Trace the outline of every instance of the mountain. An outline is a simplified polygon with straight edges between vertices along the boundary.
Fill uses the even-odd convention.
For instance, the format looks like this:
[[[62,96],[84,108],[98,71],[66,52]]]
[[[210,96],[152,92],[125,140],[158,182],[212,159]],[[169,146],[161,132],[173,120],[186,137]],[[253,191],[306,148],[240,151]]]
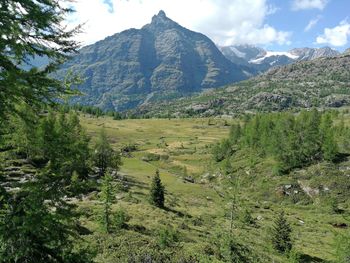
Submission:
[[[292,49],[289,53],[296,57],[296,60],[299,61],[306,61],[315,59],[323,57],[334,57],[340,55],[340,53],[339,52],[328,47],[324,47],[322,48],[298,48]]]
[[[340,55],[339,52],[328,47],[318,48],[296,48],[286,52],[267,51],[261,48],[249,45],[239,45],[235,46],[218,47],[222,52],[231,62],[249,67],[251,67],[256,70],[260,72],[266,71],[272,67],[285,65],[297,62],[298,61],[307,61],[315,59],[322,57],[332,57]]]
[[[161,10],[158,15],[153,16],[151,23],[146,25],[140,29],[130,29],[109,37],[92,45],[83,47],[78,54],[63,66],[59,73],[62,77],[69,70],[80,74],[86,81],[77,87],[86,95],[72,99],[74,103],[78,103],[97,106],[103,109],[126,110],[141,105],[146,102],[179,97],[206,89],[220,86],[245,79],[252,74],[247,67],[238,66],[227,59],[209,38],[202,34],[191,31],[181,26],[167,17]]]
[[[175,102],[168,102],[160,104],[150,104],[136,109],[132,114],[136,114],[154,116],[162,116],[166,115],[179,116],[207,116],[234,115],[247,112],[278,111],[282,111],[288,109],[305,109],[313,107],[341,107],[350,105],[350,91],[349,87],[350,79],[350,54],[346,54],[335,57],[318,58],[307,61],[299,61],[289,65],[273,68],[261,75],[220,89],[210,90],[189,98],[184,98]]]
[[[264,49],[257,47],[249,45],[239,45],[235,46],[229,46],[221,47],[219,46],[220,51],[224,54],[224,56],[230,60],[231,62],[242,65],[250,66],[249,60],[250,61],[263,56],[266,52]]]

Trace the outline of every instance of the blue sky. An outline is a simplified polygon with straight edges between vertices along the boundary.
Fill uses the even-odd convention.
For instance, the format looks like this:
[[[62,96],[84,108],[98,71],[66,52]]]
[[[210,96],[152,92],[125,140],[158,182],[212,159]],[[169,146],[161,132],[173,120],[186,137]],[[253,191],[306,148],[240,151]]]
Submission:
[[[350,0],[175,0],[77,0],[73,3],[76,13],[68,20],[73,24],[84,23],[84,33],[77,38],[84,44],[91,44],[108,36],[130,28],[140,28],[151,21],[152,16],[162,10],[166,11],[167,16],[180,24],[192,30],[206,34],[218,45],[225,45],[248,44],[264,47],[271,50],[284,51],[296,47],[318,47],[329,46],[335,49],[342,51],[350,46]]]
[[[274,26],[280,30],[292,32],[291,41],[291,46],[296,47],[302,47],[306,46],[313,47],[321,47],[327,45],[332,47],[341,51],[350,46],[348,41],[344,46],[335,46],[330,43],[322,43],[318,44],[316,41],[317,37],[324,34],[325,27],[332,29],[338,26],[341,22],[350,23],[350,0],[334,0],[326,1],[325,7],[323,9],[313,8],[293,10],[292,5],[292,1],[278,0],[272,0],[268,2],[279,9],[273,14],[266,17],[266,22]],[[279,46],[274,43],[269,47],[277,49],[288,49],[289,47],[285,45]],[[306,31],[305,29],[311,20],[315,21],[314,25]],[[350,31],[347,38],[349,40]]]

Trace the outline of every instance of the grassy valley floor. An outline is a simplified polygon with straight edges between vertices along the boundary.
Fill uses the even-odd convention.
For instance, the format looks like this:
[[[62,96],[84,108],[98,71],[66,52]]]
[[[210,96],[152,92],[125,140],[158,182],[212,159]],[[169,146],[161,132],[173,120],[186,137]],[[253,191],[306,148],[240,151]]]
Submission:
[[[101,237],[93,212],[100,206],[93,194],[80,203],[80,209],[83,213],[82,222],[93,234],[86,236],[90,241],[96,244],[107,238],[109,246],[99,251],[98,260],[102,262],[115,262],[125,248],[120,243],[129,245],[131,250],[140,246],[147,246],[153,242],[157,243],[159,230],[166,226],[176,229],[178,237],[172,249],[187,252],[202,252],[208,250],[213,238],[218,231],[228,232],[230,228],[230,204],[229,195],[221,183],[223,179],[222,164],[215,163],[211,154],[211,146],[229,134],[229,125],[239,120],[209,119],[170,119],[128,120],[117,121],[107,117],[101,118],[91,118],[87,116],[81,116],[82,123],[94,140],[103,126],[114,148],[125,149],[129,146],[136,146],[134,150],[124,152],[123,165],[120,173],[124,186],[118,192],[114,209],[123,208],[130,217],[127,229],[120,230],[108,237]],[[247,153],[241,152],[234,156],[234,174],[240,177],[239,203],[234,222],[233,235],[241,242],[247,245],[268,262],[286,262],[286,258],[272,248],[270,231],[274,220],[280,210],[284,210],[293,229],[293,237],[296,250],[302,254],[303,262],[329,262],[335,260],[335,237],[337,233],[346,234],[349,226],[349,194],[337,193],[346,197],[339,205],[344,212],[334,214],[328,201],[330,196],[316,191],[319,183],[330,188],[338,178],[350,181],[350,161],[346,159],[335,165],[324,163],[316,164],[301,170],[291,172],[289,175],[275,176],[272,171],[273,160],[248,157]],[[164,210],[151,206],[148,201],[148,196],[151,180],[157,168],[166,189],[166,201]],[[241,221],[242,210],[249,210],[255,222],[254,224],[247,224]],[[334,169],[341,170],[341,175],[332,175]]]

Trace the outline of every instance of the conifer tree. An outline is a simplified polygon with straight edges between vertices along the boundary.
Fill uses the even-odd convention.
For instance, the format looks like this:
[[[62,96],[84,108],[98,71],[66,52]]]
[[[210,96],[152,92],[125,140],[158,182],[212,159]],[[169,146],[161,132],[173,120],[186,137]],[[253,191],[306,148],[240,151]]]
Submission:
[[[120,154],[114,151],[110,144],[109,144],[106,133],[104,127],[101,131],[95,146],[93,159],[95,164],[99,169],[99,174],[101,178],[105,175],[107,168],[111,168],[115,170],[116,171],[118,171],[121,165],[121,159]]]
[[[72,93],[68,81],[61,81],[52,74],[65,59],[77,50],[78,44],[72,39],[79,29],[67,30],[63,19],[73,10],[64,7],[63,1],[32,0],[1,0],[0,5],[0,123],[0,135],[12,136],[11,131],[4,130],[14,118],[18,117],[27,122],[27,126],[20,130],[26,135],[24,143],[26,158],[31,158],[35,154],[39,154],[48,161],[46,166],[38,171],[34,180],[22,183],[19,191],[11,192],[0,186],[0,262],[91,262],[73,248],[75,239],[78,234],[74,205],[66,202],[65,197],[69,194],[71,181],[71,169],[66,168],[67,160],[76,158],[72,147],[65,138],[65,134],[58,138],[56,131],[56,116],[50,115],[39,125],[39,132],[33,131],[32,127],[28,124],[32,118],[28,118],[29,114],[20,110],[22,106],[27,107],[39,118],[38,112],[57,102],[64,96]],[[48,59],[48,64],[40,69],[32,66],[29,60],[40,57]],[[34,142],[39,145],[31,145],[28,135],[36,135]],[[19,146],[21,142],[17,140],[15,147]],[[40,152],[32,151],[33,146]]]
[[[0,119],[2,119],[8,114],[16,113],[16,104],[21,101],[33,108],[41,108],[44,104],[57,102],[57,98],[64,94],[70,93],[69,85],[49,75],[71,54],[77,51],[79,44],[72,38],[79,32],[80,28],[78,27],[68,31],[63,22],[67,15],[74,11],[69,8],[65,8],[61,1],[34,0],[2,0],[0,11],[0,59],[1,63],[0,78]],[[43,57],[48,59],[48,65],[40,69],[30,66],[30,60],[37,57]],[[30,67],[27,71],[25,66]]]
[[[150,200],[151,204],[156,206],[160,208],[163,208],[164,206],[164,201],[165,199],[164,194],[165,190],[163,185],[162,184],[159,173],[159,170],[157,169],[154,177],[152,181],[150,193]]]
[[[239,140],[241,136],[241,132],[242,133],[240,124],[233,124],[230,129],[230,133],[229,136],[231,143],[236,144]]]
[[[292,230],[285,216],[284,211],[281,211],[276,219],[274,223],[274,226],[272,230],[272,242],[275,249],[280,252],[283,253],[289,252],[292,248],[292,244],[291,235]]]
[[[335,159],[338,152],[338,147],[336,142],[335,139],[333,123],[330,114],[325,114],[322,119],[321,125],[320,126],[320,130],[322,138],[322,150],[323,158],[328,161],[332,161]]]
[[[100,198],[103,204],[102,214],[101,217],[101,221],[103,228],[106,233],[111,233],[112,224],[111,219],[112,209],[112,205],[115,200],[115,190],[113,184],[113,178],[109,172],[106,172],[102,179],[101,191]]]

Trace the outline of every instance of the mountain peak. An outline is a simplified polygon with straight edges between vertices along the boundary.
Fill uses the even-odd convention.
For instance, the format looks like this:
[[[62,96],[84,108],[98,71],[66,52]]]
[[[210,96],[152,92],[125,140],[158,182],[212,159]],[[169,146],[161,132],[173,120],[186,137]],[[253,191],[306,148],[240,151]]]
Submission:
[[[166,13],[162,10],[160,10],[157,16],[160,17],[166,18]]]
[[[161,32],[167,29],[171,29],[172,28],[180,26],[175,22],[166,16],[166,13],[162,10],[160,10],[158,14],[153,16],[150,24],[144,26],[143,28],[146,29],[156,32]]]
[[[171,21],[171,19],[169,19],[166,15],[166,13],[162,10],[160,10],[158,14],[153,16],[152,19],[152,23],[157,22],[165,22],[170,20]]]

